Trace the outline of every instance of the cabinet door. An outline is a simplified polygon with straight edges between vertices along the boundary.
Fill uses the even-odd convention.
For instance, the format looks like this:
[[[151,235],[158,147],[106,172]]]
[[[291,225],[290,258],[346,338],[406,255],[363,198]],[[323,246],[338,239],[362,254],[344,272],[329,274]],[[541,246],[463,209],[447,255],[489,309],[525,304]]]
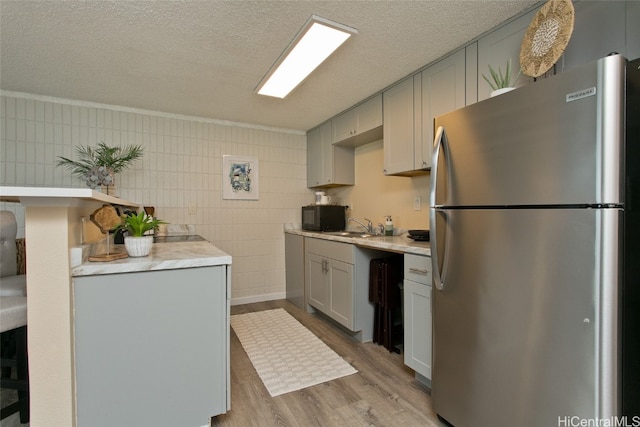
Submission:
[[[77,425],[102,427],[123,426],[199,426],[213,416],[226,412],[228,406],[227,395],[229,365],[227,293],[227,266],[208,267],[77,277],[73,280],[74,304],[75,371],[77,398]],[[172,372],[166,375],[158,374],[168,369]],[[131,396],[144,396],[143,400]]]
[[[422,83],[422,134],[416,147],[416,151],[414,169],[423,169],[431,167],[431,158],[434,135],[434,120],[435,116],[449,112],[465,106],[466,51],[463,49],[427,68],[421,73]]]
[[[383,93],[383,141],[384,163],[384,174],[389,175],[413,171],[414,165],[414,77],[410,77],[401,82]]]
[[[320,135],[320,127],[307,132],[307,187],[314,187],[320,185],[323,164],[322,157],[322,149]]]
[[[353,265],[335,260],[331,260],[329,264],[329,314],[333,319],[349,329],[353,329],[353,284],[354,270]]]
[[[580,1],[575,3],[575,19],[573,33],[562,58],[558,62],[558,66],[563,65],[559,71],[569,70],[606,56],[613,51],[624,54],[625,50],[625,25],[624,27],[626,4],[621,1]],[[637,20],[632,26],[638,27]]]
[[[631,60],[640,58],[640,25],[637,24],[640,22],[640,2],[636,1],[626,1],[626,27],[627,31],[626,38],[626,57]]]
[[[465,93],[465,105],[470,105],[478,102],[478,46],[477,41],[465,47],[466,59],[465,84],[466,88]]]
[[[417,283],[409,280],[404,280],[404,307],[405,311],[404,322],[404,363],[426,378],[431,380],[432,350],[432,324],[431,301],[431,286]]]
[[[491,32],[478,40],[478,100],[482,100],[488,98],[492,89],[483,78],[482,74],[490,78],[489,73],[489,64],[497,71],[499,67],[504,72],[508,60],[511,59],[513,69],[520,70],[520,64],[519,60],[521,44],[526,31],[537,10],[534,10]],[[522,85],[528,81],[527,76],[521,75],[516,86]]]
[[[320,171],[321,171],[319,179],[321,185],[332,183],[333,179],[334,160],[334,151],[331,142],[331,122],[324,122],[319,128],[319,135],[321,150],[322,165]]]
[[[309,293],[308,298],[309,304],[321,311],[326,312],[327,292],[327,276],[326,272],[327,268],[327,260],[317,254],[307,253],[307,266],[306,273]]]
[[[378,95],[357,107],[357,132],[360,134],[381,126],[383,121],[382,114],[382,96]]]
[[[357,113],[356,109],[352,109],[332,119],[332,142],[336,143],[354,136],[357,132]]]
[[[354,166],[350,163],[353,163],[353,150],[340,147],[334,147],[331,142],[331,122],[329,121],[307,133],[307,186],[311,188],[321,186],[332,184],[337,184],[352,185],[354,180],[349,173],[353,174]],[[333,172],[337,170],[338,176]],[[339,167],[335,167],[337,162]]]
[[[344,113],[332,119],[332,142],[335,144],[352,138],[382,126],[382,96],[379,95],[371,99]],[[357,141],[357,145],[361,145],[369,140]]]

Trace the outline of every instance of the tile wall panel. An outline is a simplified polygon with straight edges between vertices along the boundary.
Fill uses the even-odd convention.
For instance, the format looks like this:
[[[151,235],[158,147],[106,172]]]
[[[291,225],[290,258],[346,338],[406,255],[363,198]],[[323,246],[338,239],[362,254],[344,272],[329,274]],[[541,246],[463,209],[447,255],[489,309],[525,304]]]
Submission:
[[[233,298],[258,300],[262,297],[285,292],[283,223],[300,223],[300,206],[311,202],[312,194],[306,187],[306,136],[301,133],[230,124],[219,121],[168,115],[119,107],[85,104],[72,101],[6,95],[0,97],[0,185],[21,186],[82,187],[82,183],[72,177],[68,171],[55,165],[58,156],[75,157],[74,148],[79,145],[94,145],[101,141],[111,145],[142,144],[145,148],[144,157],[115,178],[119,197],[155,207],[157,216],[170,223],[194,225],[197,232],[233,257]],[[260,201],[222,200],[222,158],[224,154],[258,157],[259,163]],[[24,212],[19,205],[0,203],[0,208],[15,211],[21,226],[19,234],[24,237]],[[189,206],[197,206],[195,215],[188,214]]]

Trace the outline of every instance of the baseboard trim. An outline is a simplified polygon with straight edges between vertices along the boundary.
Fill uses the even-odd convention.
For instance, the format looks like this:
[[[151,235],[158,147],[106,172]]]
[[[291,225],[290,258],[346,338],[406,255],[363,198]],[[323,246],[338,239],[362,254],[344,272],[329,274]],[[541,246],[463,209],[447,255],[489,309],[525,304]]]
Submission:
[[[240,305],[261,302],[283,299],[287,298],[285,292],[277,292],[279,293],[266,294],[246,297],[236,298],[232,298],[230,302],[232,306],[236,305]]]

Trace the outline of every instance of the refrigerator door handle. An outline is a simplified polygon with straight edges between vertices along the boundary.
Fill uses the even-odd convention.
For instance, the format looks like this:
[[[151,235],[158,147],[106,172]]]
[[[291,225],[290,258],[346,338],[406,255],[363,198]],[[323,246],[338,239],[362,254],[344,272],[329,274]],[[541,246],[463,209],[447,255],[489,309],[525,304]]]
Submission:
[[[441,149],[443,153],[445,162],[445,174],[447,163],[446,136],[444,127],[439,126],[436,132],[436,136],[434,142],[434,146],[432,162],[432,171],[430,183],[430,220],[431,242],[431,254],[433,281],[437,290],[443,290],[444,284],[440,269],[440,265],[438,257],[437,230],[437,224],[436,217],[438,210],[436,203],[436,188],[438,180],[439,167],[439,160]]]
[[[439,213],[443,215],[446,215],[444,211],[437,208],[431,207],[430,212],[431,245],[432,278],[432,280],[437,290],[444,290],[444,276],[445,270],[444,267],[441,273],[438,253],[436,223],[436,215]]]
[[[429,204],[432,208],[436,206],[436,186],[438,179],[438,175],[440,152],[442,150],[445,157],[445,162],[447,159],[446,146],[446,134],[443,126],[439,126],[436,132],[436,135],[434,141],[434,147],[432,157],[432,163],[430,185]]]

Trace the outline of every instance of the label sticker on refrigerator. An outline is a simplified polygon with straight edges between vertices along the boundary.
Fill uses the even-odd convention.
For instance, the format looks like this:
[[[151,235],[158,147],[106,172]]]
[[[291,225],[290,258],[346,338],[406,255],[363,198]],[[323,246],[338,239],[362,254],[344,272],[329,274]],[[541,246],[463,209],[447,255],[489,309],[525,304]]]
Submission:
[[[596,94],[596,87],[593,87],[581,90],[566,95],[566,103],[578,100],[584,98],[588,97],[593,96]]]

